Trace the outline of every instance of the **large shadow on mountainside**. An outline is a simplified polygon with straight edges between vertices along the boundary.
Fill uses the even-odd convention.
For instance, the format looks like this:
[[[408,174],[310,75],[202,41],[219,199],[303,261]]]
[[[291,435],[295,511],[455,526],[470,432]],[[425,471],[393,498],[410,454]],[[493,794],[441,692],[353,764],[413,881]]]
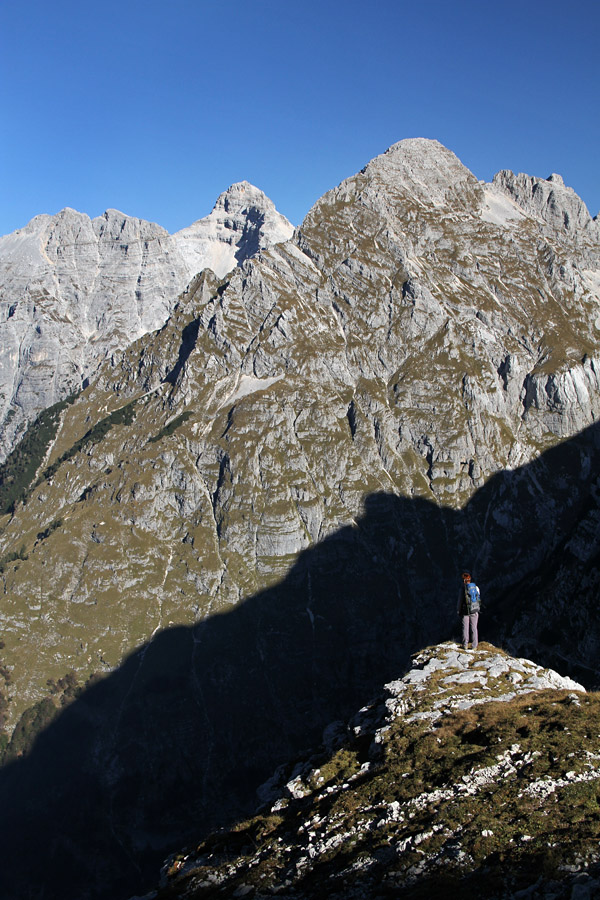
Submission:
[[[362,517],[301,554],[283,582],[192,628],[178,627],[163,631],[129,657],[115,672],[84,692],[41,734],[27,757],[8,763],[0,772],[0,897],[45,900],[119,900],[152,888],[165,855],[221,825],[227,825],[256,808],[257,790],[279,765],[320,742],[324,728],[335,720],[345,720],[408,666],[410,653],[425,645],[456,636],[458,576],[462,567],[471,567],[488,604],[481,617],[481,633],[487,639],[500,637],[520,647],[522,622],[538,620],[537,634],[526,634],[541,662],[598,636],[598,626],[590,617],[590,606],[565,615],[552,585],[577,593],[579,580],[597,584],[598,512],[594,497],[600,450],[600,431],[595,425],[522,469],[497,475],[481,488],[464,510],[454,511],[429,502],[381,493],[367,497]],[[592,681],[597,677],[592,665],[576,653],[571,664]]]

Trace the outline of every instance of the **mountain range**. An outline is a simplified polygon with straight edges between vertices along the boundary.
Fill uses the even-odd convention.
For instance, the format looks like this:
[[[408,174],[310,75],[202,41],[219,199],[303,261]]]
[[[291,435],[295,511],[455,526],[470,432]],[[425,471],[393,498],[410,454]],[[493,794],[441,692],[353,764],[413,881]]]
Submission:
[[[41,414],[7,457],[2,472],[0,554],[6,734],[0,794],[11,834],[4,853],[26,855],[27,890],[43,883],[46,897],[125,897],[150,878],[167,852],[254,812],[257,790],[278,766],[316,745],[331,722],[346,719],[410,666],[410,654],[448,639],[456,625],[457,574],[471,568],[484,596],[481,631],[509,652],[572,677],[589,689],[598,683],[600,631],[594,609],[599,585],[600,225],[558,175],[541,178],[502,172],[485,185],[435,140],[402,141],[320,199],[294,233],[273,214],[263,240],[242,240],[182,285],[200,261],[205,227],[180,232],[181,286],[169,261],[154,282],[157,300],[131,318],[131,291],[140,276],[139,260],[125,278],[130,294],[104,293],[107,325],[90,373],[79,363],[76,378],[56,376],[60,389],[37,400]],[[39,329],[63,335],[59,300],[39,307]],[[127,256],[111,230],[110,254]],[[228,213],[229,191],[216,204],[220,215]],[[65,298],[75,288],[65,275],[59,278]],[[5,324],[21,316],[19,302]]]
[[[166,322],[176,299],[195,274],[208,266],[220,277],[265,246],[291,237],[293,228],[262,192],[247,182],[231,185],[218,199],[211,214],[171,236],[158,225],[128,216],[112,208],[94,219],[68,208],[56,215],[38,215],[26,227],[0,239],[0,297],[3,309],[0,325],[0,461],[4,460],[39,412],[85,386],[104,359]]]

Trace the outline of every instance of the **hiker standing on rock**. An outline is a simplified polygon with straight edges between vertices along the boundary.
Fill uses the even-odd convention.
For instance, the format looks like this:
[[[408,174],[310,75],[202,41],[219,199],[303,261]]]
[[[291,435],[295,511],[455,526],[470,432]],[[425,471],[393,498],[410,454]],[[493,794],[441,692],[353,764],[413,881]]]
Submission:
[[[478,618],[481,605],[480,592],[478,587],[472,581],[471,574],[465,571],[462,574],[463,585],[459,593],[457,613],[462,618],[462,636],[463,648],[467,651],[469,644],[469,631],[470,631],[472,650],[477,649],[478,643]]]

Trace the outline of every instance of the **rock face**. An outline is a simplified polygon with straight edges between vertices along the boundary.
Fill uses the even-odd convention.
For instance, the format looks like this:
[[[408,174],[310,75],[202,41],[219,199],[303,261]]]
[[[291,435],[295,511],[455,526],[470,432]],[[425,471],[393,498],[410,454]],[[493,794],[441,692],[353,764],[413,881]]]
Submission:
[[[175,300],[196,273],[209,266],[221,276],[270,242],[290,238],[293,228],[262,192],[245,182],[234,185],[219,197],[213,213],[172,237],[160,226],[110,210],[94,220],[69,208],[55,216],[39,215],[25,227],[0,239],[0,297],[3,303],[0,318],[1,373],[0,380],[0,461],[11,451],[29,423],[43,410],[85,385],[103,360],[164,323],[172,311]]]
[[[557,174],[552,174],[546,179],[537,178],[521,174],[517,175],[506,169],[496,174],[492,185],[509,196],[528,214],[548,225],[548,233],[567,234],[579,245],[589,244],[591,261],[598,262],[598,252],[597,248],[600,232],[600,226],[596,219],[592,220],[585,205],[572,189],[564,184],[562,177]]]
[[[278,213],[274,205],[263,192],[245,181],[233,185],[219,197],[211,214],[175,234],[174,240],[191,273],[196,273],[208,266],[220,279],[246,259],[255,255],[260,250],[274,244],[288,240],[292,236],[293,228],[285,217]]]
[[[515,652],[571,675],[587,686],[597,684],[600,635],[594,602],[600,583],[599,507],[600,303],[597,228],[568,190],[550,181],[553,203],[537,208],[525,178],[506,176],[482,185],[451,152],[431,140],[403,141],[319,200],[291,239],[260,251],[221,279],[208,270],[193,280],[162,327],[105,360],[93,381],[70,405],[41,422],[11,459],[0,539],[2,654],[12,679],[6,776],[0,808],[14,809],[17,788],[33,798],[22,816],[50,823],[60,789],[37,791],[49,766],[44,747],[55,747],[56,776],[74,808],[86,796],[98,818],[74,823],[77,832],[99,841],[108,871],[91,860],[68,890],[107,891],[133,877],[121,855],[148,872],[165,849],[252,811],[256,790],[279,764],[315,743],[332,719],[348,717],[408,665],[410,653],[448,638],[456,622],[457,573],[469,566],[483,594],[481,637],[497,635]],[[40,721],[54,723],[24,761]]]

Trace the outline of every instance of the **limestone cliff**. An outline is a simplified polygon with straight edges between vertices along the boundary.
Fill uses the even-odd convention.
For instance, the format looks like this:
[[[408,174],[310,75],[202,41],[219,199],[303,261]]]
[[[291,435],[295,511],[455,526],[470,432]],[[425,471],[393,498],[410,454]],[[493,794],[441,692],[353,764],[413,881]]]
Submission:
[[[38,413],[84,385],[107,357],[126,348],[132,341],[162,325],[171,313],[176,298],[196,273],[208,266],[221,276],[262,247],[291,236],[292,227],[262,192],[245,182],[233,185],[219,197],[212,214],[172,236],[159,226],[110,209],[94,220],[69,208],[54,216],[38,215],[24,228],[0,238],[0,424],[0,461],[6,457]]]

